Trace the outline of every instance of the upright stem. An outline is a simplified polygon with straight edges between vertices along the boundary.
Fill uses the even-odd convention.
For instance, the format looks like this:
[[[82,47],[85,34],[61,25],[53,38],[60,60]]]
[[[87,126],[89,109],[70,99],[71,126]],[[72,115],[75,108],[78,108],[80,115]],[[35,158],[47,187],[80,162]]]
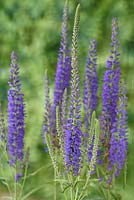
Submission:
[[[25,169],[23,182],[21,188],[21,190],[19,198],[21,199],[22,195],[23,197],[23,192],[26,180],[28,167],[28,166],[27,162],[26,165]]]
[[[75,200],[73,198],[73,186],[71,186],[71,200]]]
[[[17,173],[16,164],[15,167],[15,173],[14,182],[15,180],[14,185],[14,200],[17,200],[17,186],[16,177]]]
[[[55,185],[54,190],[54,200],[56,200],[57,193],[56,192],[56,171],[54,167],[54,180],[55,182],[54,187]]]
[[[75,195],[75,200],[77,200],[78,196],[78,191],[79,191],[77,187]]]
[[[111,200],[110,190],[108,188],[107,190],[107,196],[106,200]]]

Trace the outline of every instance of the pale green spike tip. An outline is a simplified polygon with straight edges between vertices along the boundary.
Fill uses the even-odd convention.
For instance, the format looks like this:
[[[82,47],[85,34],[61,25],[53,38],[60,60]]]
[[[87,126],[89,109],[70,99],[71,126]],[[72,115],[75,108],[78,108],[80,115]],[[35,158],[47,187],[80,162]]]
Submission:
[[[65,3],[65,8],[68,7],[69,3],[69,0],[66,0]]]
[[[78,44],[76,43],[78,43],[77,39],[78,39],[79,26],[80,18],[80,5],[79,3],[76,9],[74,21],[73,31],[72,42],[73,52],[72,50],[73,54],[76,54]],[[71,56],[73,57],[74,56],[75,58],[76,55]]]
[[[96,123],[95,130],[96,128],[95,132],[97,137],[99,137],[100,131],[100,124],[99,120],[96,119]]]
[[[80,8],[80,2],[77,6],[76,10],[79,10]]]
[[[80,4],[78,4],[76,9],[75,18],[76,21],[79,21],[80,15]]]
[[[46,68],[45,73],[45,77],[47,77],[48,71]]]
[[[96,116],[96,112],[94,110],[92,114],[92,119],[95,120]]]
[[[91,117],[91,130],[95,125],[96,113],[94,110]]]
[[[76,9],[75,16],[75,21],[74,26],[77,25],[75,24],[79,22],[80,14],[80,5],[79,3]]]
[[[69,2],[70,1],[66,0],[64,6],[63,15],[68,15]]]

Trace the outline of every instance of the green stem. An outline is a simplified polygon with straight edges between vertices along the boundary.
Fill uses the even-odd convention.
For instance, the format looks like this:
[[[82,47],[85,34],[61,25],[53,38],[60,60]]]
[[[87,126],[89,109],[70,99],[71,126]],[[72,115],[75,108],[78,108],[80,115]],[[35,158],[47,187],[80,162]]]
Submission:
[[[56,195],[57,197],[56,192],[56,171],[54,167],[54,177],[55,183],[54,187],[55,185],[54,190],[54,200],[56,200]]]
[[[79,187],[77,187],[75,195],[75,200],[77,200],[78,196],[79,189],[77,188]]]
[[[125,162],[124,173],[124,190],[126,188],[127,178],[127,161]]]
[[[14,183],[14,200],[15,200],[19,199],[17,197],[17,184],[16,180],[17,170],[17,166],[15,164],[15,170]]]
[[[24,177],[22,185],[20,194],[19,198],[21,199],[22,195],[23,195],[23,191],[24,187],[26,181],[28,168],[28,164],[26,164],[24,175]]]
[[[80,194],[79,198],[77,199],[80,200],[83,198],[83,195],[86,196],[83,194],[85,190],[86,189],[89,182],[90,176],[89,174],[88,177],[84,186],[81,193]]]
[[[107,200],[111,200],[111,197],[109,189],[107,191]]]
[[[15,186],[14,193],[14,200],[17,200],[17,188],[16,183],[15,181],[15,185],[14,188]]]
[[[71,191],[71,200],[75,200],[73,198],[73,187],[71,185],[70,191],[71,189],[70,193]]]
[[[62,182],[60,182],[60,186],[62,191],[64,190],[64,188],[62,184]],[[65,200],[67,200],[67,197],[64,191],[64,194]],[[64,176],[64,178],[65,178],[65,177]]]

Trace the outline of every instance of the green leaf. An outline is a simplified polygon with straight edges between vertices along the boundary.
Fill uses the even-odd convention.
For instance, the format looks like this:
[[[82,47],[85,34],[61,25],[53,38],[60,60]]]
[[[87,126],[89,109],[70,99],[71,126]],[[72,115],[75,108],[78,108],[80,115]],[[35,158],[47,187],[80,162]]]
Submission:
[[[63,189],[62,193],[64,193],[68,188],[72,186],[73,185],[69,184]]]

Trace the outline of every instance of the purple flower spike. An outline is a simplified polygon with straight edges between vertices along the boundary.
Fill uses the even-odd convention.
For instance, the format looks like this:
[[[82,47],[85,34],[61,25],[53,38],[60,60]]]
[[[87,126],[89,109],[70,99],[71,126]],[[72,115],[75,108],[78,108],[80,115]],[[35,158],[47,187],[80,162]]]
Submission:
[[[25,132],[24,127],[25,127],[24,120],[24,115],[25,117],[24,110],[24,102],[23,98],[24,96],[22,92],[21,94],[21,86],[19,78],[19,74],[18,59],[15,53],[13,52],[12,51],[11,58],[10,78],[9,83],[10,88],[8,91],[8,150],[10,158],[10,165],[13,166],[19,161],[22,161],[24,156],[24,136]]]
[[[57,136],[56,135],[56,106],[57,106],[61,107],[63,96],[65,88],[67,88],[68,90],[70,80],[71,68],[71,61],[69,48],[68,39],[68,1],[66,1],[63,13],[63,18],[61,34],[61,40],[60,44],[58,60],[57,65],[56,75],[55,79],[54,94],[54,99],[53,106],[51,106],[51,112],[50,116],[51,120],[50,125],[51,123],[51,132],[54,137],[54,141],[55,140]],[[55,141],[54,142],[55,144]]]
[[[115,175],[116,176],[118,176],[121,170],[124,166],[126,160],[128,147],[128,139],[127,128],[128,130],[127,123],[127,106],[128,100],[126,94],[127,93],[124,85],[121,85],[120,91],[119,102],[117,110],[116,123],[115,121],[114,126],[112,130],[112,134],[110,142],[109,158],[110,162],[111,168],[112,169],[116,168]]]
[[[55,81],[54,98],[54,105],[57,106],[61,103],[64,91],[64,89],[69,87],[70,76],[71,70],[71,62],[69,49],[68,38],[68,2],[66,2],[64,9],[63,15],[63,19],[61,35],[61,39],[59,53],[58,61],[57,66],[56,76]]]
[[[102,112],[100,120],[101,120],[101,129],[104,135],[107,136],[105,135],[109,134],[110,129],[112,125],[112,112],[115,112],[112,107],[112,101],[111,103],[112,99],[111,97],[112,95],[112,82],[114,75],[114,71],[112,70],[107,70],[104,75],[103,85],[102,96]]]
[[[80,167],[81,153],[80,146],[81,148],[81,137],[82,133],[81,131],[80,110],[81,106],[80,101],[80,82],[78,68],[78,39],[79,19],[79,11],[80,7],[79,4],[76,10],[74,26],[73,33],[72,44],[72,60],[71,64],[72,68],[71,73],[71,92],[70,105],[69,118],[67,122],[67,124],[65,128],[65,162],[67,169],[69,169],[73,174],[77,176],[79,172]]]
[[[91,120],[91,116],[93,111],[96,110],[98,98],[97,96],[98,86],[98,77],[96,69],[97,63],[96,65],[97,58],[96,41],[94,40],[92,40],[90,44],[90,49],[88,55],[86,68],[84,84],[84,110],[85,108],[86,117],[85,121],[86,125],[85,127],[88,131],[89,127],[90,121]]]
[[[113,18],[112,23],[112,31],[111,44],[112,50],[110,50],[111,54],[106,62],[106,69],[107,69],[104,76],[103,90],[102,93],[102,106],[101,123],[101,128],[104,135],[110,133],[114,122],[116,117],[116,110],[118,98],[119,89],[120,73],[119,55],[121,55],[118,52],[119,44],[117,36],[118,36],[118,25],[117,18]]]
[[[119,44],[117,36],[118,36],[118,26],[117,19],[115,18],[113,18],[112,23],[112,28],[111,47],[112,49],[110,50],[111,54],[107,60],[106,63],[106,71],[104,75],[103,85],[102,94],[102,111],[100,119],[101,129],[102,133],[101,140],[102,143],[105,148],[102,150],[104,151],[103,154],[107,155],[104,159],[108,161],[109,150],[110,144],[110,140],[113,131],[117,130],[117,125],[116,121],[117,113],[117,107],[119,96],[119,92],[120,72],[119,54],[120,55],[118,52]],[[113,137],[111,140],[113,141],[113,145],[111,148],[115,149],[117,147],[115,147],[117,143],[116,138]]]

